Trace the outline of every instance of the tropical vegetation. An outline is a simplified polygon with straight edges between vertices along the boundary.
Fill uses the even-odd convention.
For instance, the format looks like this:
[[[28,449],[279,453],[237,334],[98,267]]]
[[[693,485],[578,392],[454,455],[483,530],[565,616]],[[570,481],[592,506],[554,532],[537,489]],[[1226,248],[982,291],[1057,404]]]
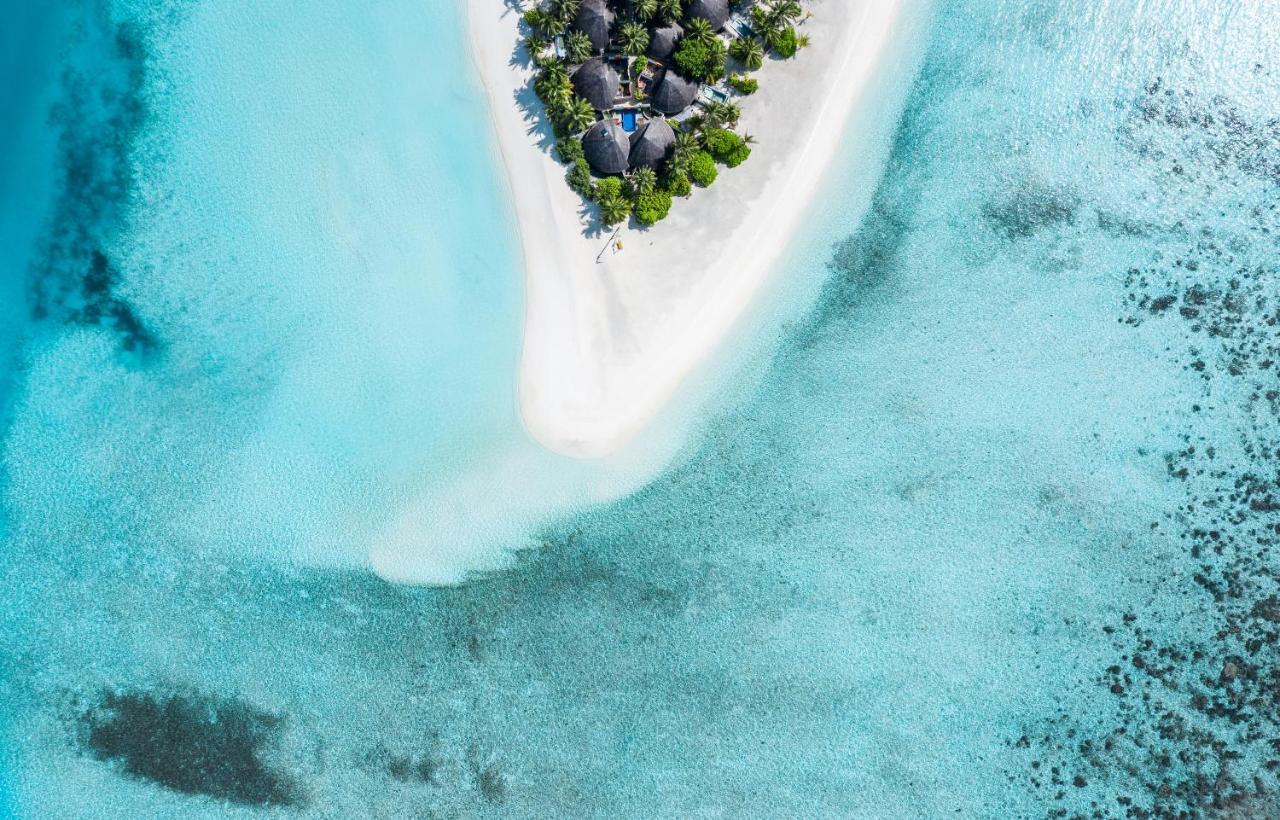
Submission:
[[[689,197],[695,187],[708,187],[717,181],[720,166],[735,168],[751,157],[753,137],[734,131],[743,113],[738,101],[758,91],[760,82],[751,74],[763,67],[769,54],[781,59],[791,58],[809,42],[795,30],[805,14],[799,0],[762,0],[749,10],[750,29],[742,28],[739,36],[721,36],[703,19],[686,15],[687,0],[634,0],[613,4],[618,14],[605,57],[631,85],[631,97],[639,107],[646,98],[639,86],[654,62],[648,56],[653,28],[679,22],[683,31],[670,57],[656,62],[659,78],[664,68],[704,84],[724,83],[694,110],[683,112],[679,121],[668,121],[675,138],[667,158],[655,167],[639,166],[622,175],[597,176],[588,160],[581,137],[599,117],[591,102],[577,93],[571,76],[597,53],[590,36],[574,27],[583,0],[547,0],[522,16],[528,29],[523,46],[535,68],[533,88],[555,133],[554,156],[566,166],[566,184],[595,207],[603,224],[613,226],[631,219],[646,227],[667,217],[675,197]],[[739,0],[729,0],[735,10],[744,4]]]
[[[674,61],[684,75],[705,82],[715,82],[725,77],[727,48],[724,43],[711,29],[709,24],[701,18],[695,18],[689,22],[673,57]]]

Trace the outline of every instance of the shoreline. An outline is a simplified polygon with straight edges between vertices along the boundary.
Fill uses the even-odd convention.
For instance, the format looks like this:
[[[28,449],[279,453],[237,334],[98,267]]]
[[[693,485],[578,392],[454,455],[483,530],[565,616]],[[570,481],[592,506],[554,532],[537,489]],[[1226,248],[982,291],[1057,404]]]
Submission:
[[[696,371],[716,353],[767,283],[789,242],[806,217],[843,141],[850,117],[886,54],[902,10],[902,1],[841,3],[836,0],[812,0],[813,18],[801,27],[813,44],[791,61],[769,60],[760,72],[761,91],[743,100],[743,128],[758,138],[751,159],[737,169],[722,168],[717,183],[675,203],[670,218],[648,230],[622,229],[623,252],[595,261],[613,230],[597,232],[581,201],[564,183],[564,169],[547,151],[550,134],[528,84],[533,72],[519,54],[519,9],[490,0],[468,0],[467,23],[476,70],[486,93],[519,229],[525,268],[525,324],[518,383],[519,414],[528,433],[548,450],[576,458],[599,458],[617,453],[641,433]]]

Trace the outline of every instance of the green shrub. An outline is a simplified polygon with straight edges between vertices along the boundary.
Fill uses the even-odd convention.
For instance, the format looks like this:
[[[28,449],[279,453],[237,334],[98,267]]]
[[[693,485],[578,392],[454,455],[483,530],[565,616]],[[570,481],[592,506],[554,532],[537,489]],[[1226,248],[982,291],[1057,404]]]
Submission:
[[[673,57],[674,61],[683,75],[705,82],[714,82],[725,76],[726,51],[723,42],[717,38],[706,41],[701,41],[691,37],[684,37]]]
[[[633,70],[637,76],[643,73],[646,69],[648,65],[648,58],[644,56],[640,56],[635,59],[633,63]]]
[[[664,184],[665,189],[673,196],[688,197],[692,192],[692,184],[688,175],[683,172],[676,172],[671,174],[665,179]]]
[[[788,59],[794,57],[800,46],[796,31],[793,26],[787,26],[777,37],[774,43],[774,49],[781,58]]]
[[[622,197],[623,191],[623,180],[617,177],[605,177],[596,183],[593,197],[597,203],[602,203],[610,199]]]
[[[695,183],[702,187],[706,187],[710,185],[717,179],[718,173],[714,159],[711,154],[701,150],[693,153],[690,162],[689,175]]]
[[[744,140],[734,132],[721,128],[708,128],[703,131],[702,140],[703,146],[717,161],[733,167],[741,163],[750,152]],[[741,153],[746,148],[746,156]]]
[[[585,159],[584,150],[582,146],[581,141],[575,138],[563,138],[558,140],[555,146],[555,154],[560,162],[571,165],[576,163],[579,159]]]
[[[733,89],[742,94],[748,95],[758,92],[759,84],[757,80],[741,74],[732,74],[729,78],[729,84]]]
[[[736,168],[748,159],[753,151],[744,143],[728,154],[723,161],[729,168]]]
[[[592,182],[590,168],[584,157],[575,160],[566,174],[566,181],[571,190],[588,199],[592,197]]]
[[[672,205],[672,194],[666,191],[658,189],[640,195],[635,199],[634,210],[637,221],[644,225],[652,225],[666,217]]]

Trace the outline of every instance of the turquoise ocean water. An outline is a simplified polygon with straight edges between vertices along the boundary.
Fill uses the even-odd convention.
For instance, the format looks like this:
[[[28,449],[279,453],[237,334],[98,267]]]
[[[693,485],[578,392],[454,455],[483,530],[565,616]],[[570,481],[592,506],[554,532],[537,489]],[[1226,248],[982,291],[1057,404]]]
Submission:
[[[9,3],[0,35],[0,244],[0,346],[3,770],[12,814],[29,817],[490,816],[1278,816],[1280,598],[1271,548],[1280,531],[1280,289],[1280,6],[1231,0],[945,0],[917,11],[875,123],[859,126],[783,270],[798,294],[743,375],[739,401],[718,407],[671,465],[621,501],[584,505],[605,473],[540,454],[519,435],[511,395],[521,319],[518,244],[455,2],[388,0],[357,12],[341,4],[85,1],[54,8]],[[425,543],[443,581],[466,567],[506,567],[451,588],[421,589],[379,582],[362,552],[389,531]]]

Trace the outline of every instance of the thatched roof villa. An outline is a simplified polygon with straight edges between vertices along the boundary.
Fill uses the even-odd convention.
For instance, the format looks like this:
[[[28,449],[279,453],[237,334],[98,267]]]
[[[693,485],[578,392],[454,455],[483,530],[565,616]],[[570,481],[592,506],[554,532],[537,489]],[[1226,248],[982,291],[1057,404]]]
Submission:
[[[672,69],[668,69],[657,86],[650,101],[653,108],[666,115],[676,115],[693,103],[697,96],[699,88],[699,83],[683,78]]]
[[[609,8],[606,0],[584,0],[574,22],[574,27],[586,35],[590,39],[593,49],[597,52],[602,52],[608,47],[610,40],[610,31],[615,18],[614,12]]]
[[[620,125],[610,119],[593,124],[582,137],[582,144],[587,161],[593,170],[600,174],[621,174],[628,170],[631,147],[627,134]]]
[[[724,27],[731,15],[728,0],[694,0],[688,7],[687,13],[689,17],[700,18],[706,20],[714,31],[718,31]]]
[[[650,57],[661,60],[668,58],[674,53],[679,39],[683,34],[683,28],[677,23],[672,23],[656,26],[652,29],[647,53]]]
[[[648,120],[631,134],[629,161],[631,167],[636,168],[646,166],[657,170],[672,154],[675,144],[675,134],[669,123],[660,117]]]
[[[575,92],[590,102],[593,108],[603,111],[611,110],[620,88],[620,77],[612,66],[600,57],[593,57],[577,69],[573,76],[572,81]]]

